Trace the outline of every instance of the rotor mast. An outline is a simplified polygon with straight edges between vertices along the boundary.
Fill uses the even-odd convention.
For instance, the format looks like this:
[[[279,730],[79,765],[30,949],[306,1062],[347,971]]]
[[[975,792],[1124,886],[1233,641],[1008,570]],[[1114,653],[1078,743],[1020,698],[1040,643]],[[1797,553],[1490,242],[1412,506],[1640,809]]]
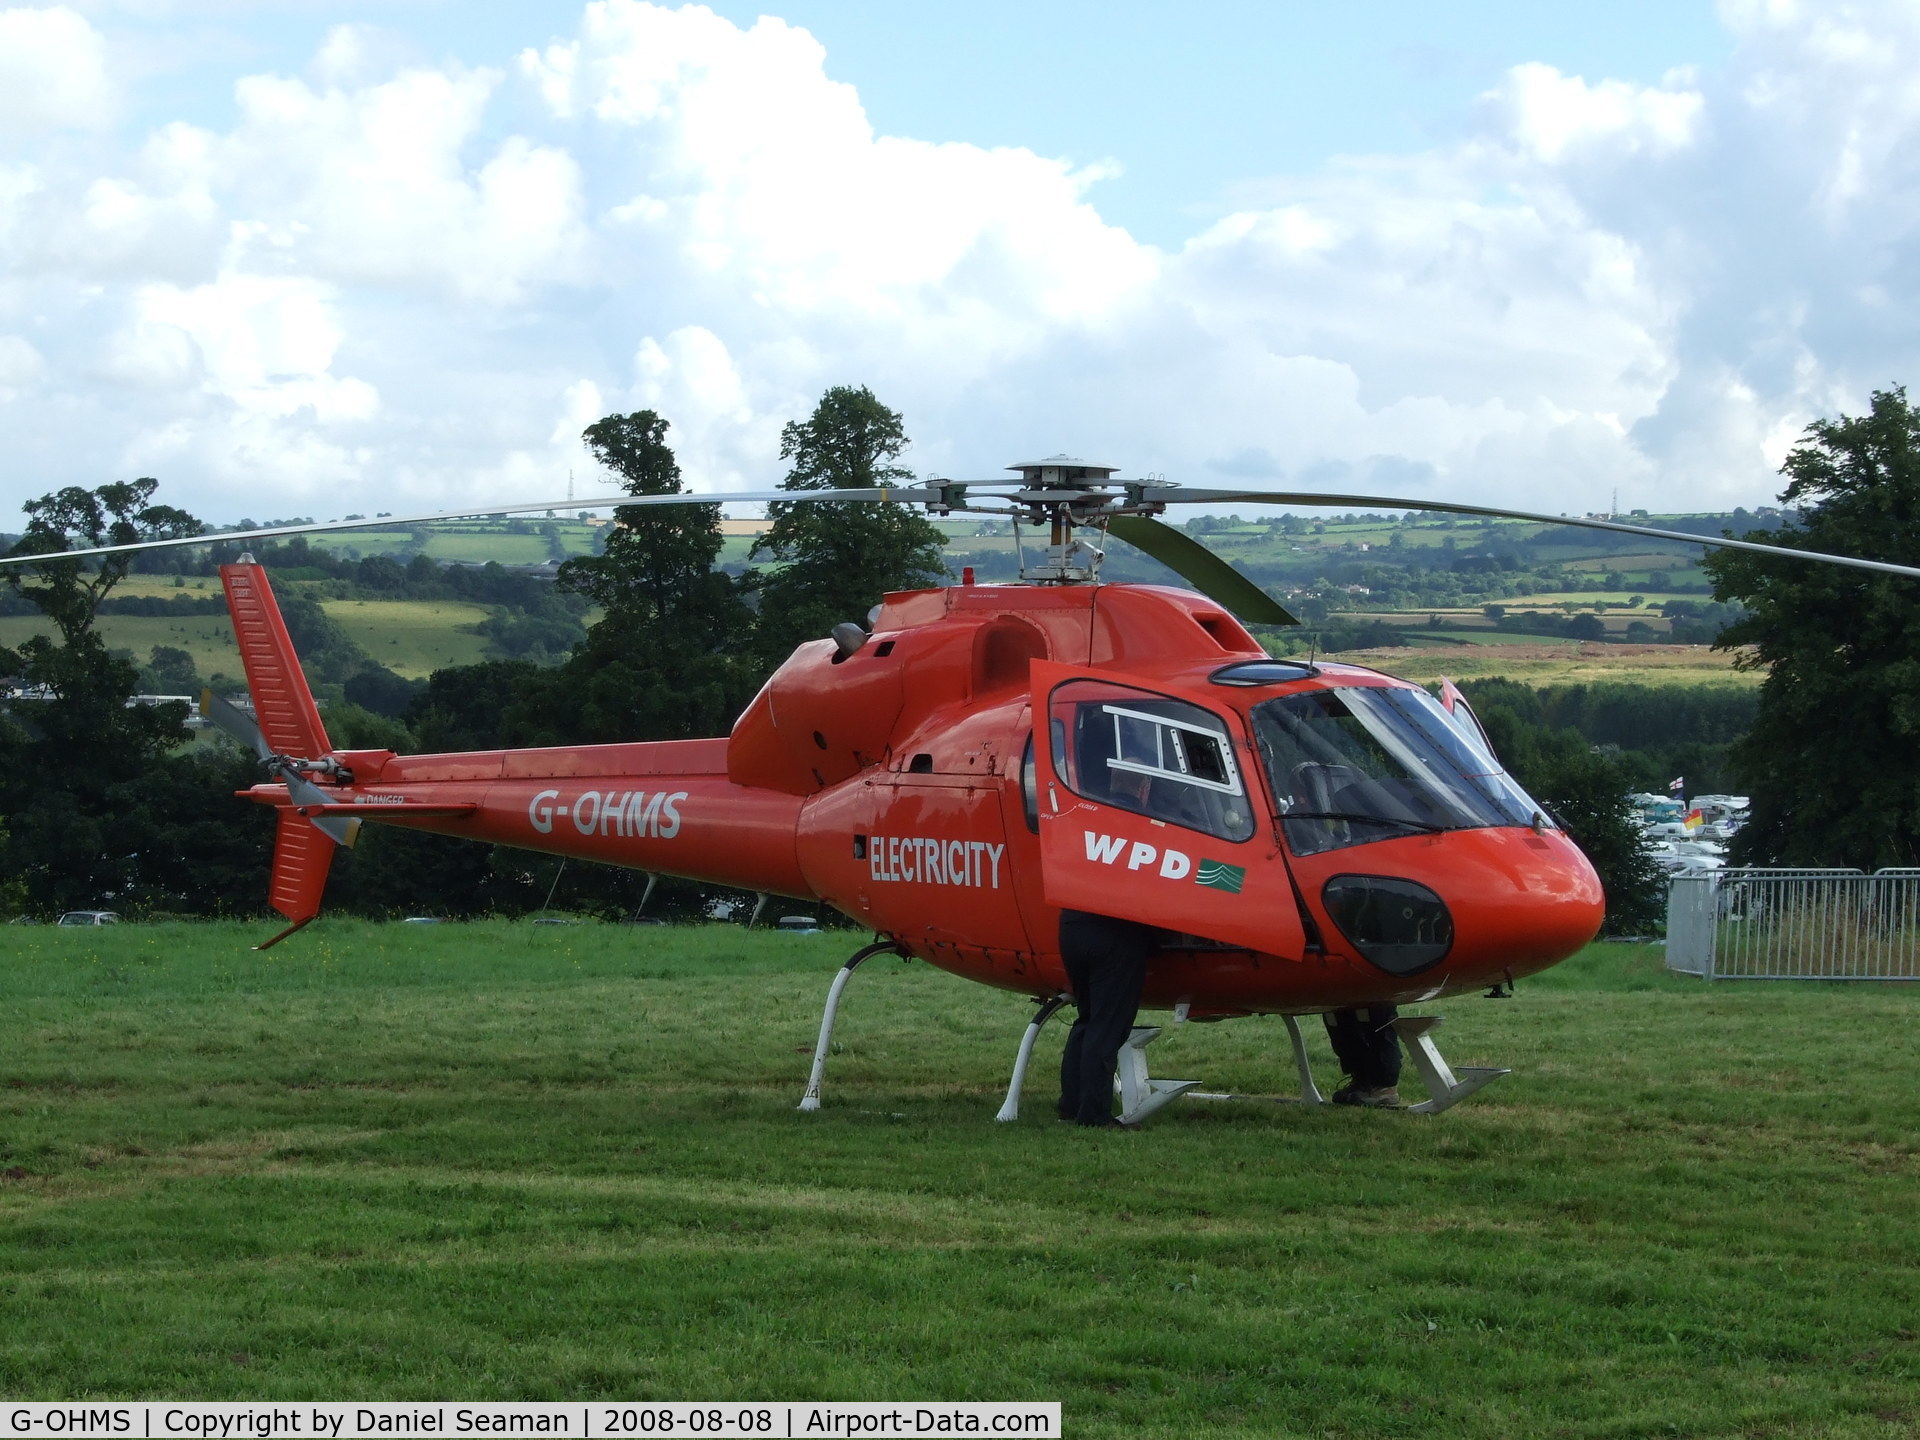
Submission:
[[[1104,521],[1115,507],[1109,479],[1119,468],[1059,454],[1040,460],[1006,466],[1021,476],[1021,488],[1011,496],[1016,537],[1022,520],[1038,529],[1044,526],[1050,539],[1042,560],[1030,565],[1021,551],[1021,580],[1030,584],[1081,584],[1096,581],[1104,549],[1078,537],[1080,527],[1100,528],[1104,539]]]

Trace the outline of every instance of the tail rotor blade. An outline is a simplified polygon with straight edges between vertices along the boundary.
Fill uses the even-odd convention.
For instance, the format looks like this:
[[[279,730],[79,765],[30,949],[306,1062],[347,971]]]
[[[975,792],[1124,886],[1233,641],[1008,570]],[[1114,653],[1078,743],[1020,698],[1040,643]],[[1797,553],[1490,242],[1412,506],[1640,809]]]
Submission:
[[[330,797],[324,791],[291,768],[284,768],[280,774],[296,807],[322,806],[330,803]],[[333,816],[307,816],[310,823],[338,845],[351,849],[356,840],[360,824],[359,820]]]
[[[254,719],[234,705],[209,691],[202,694],[202,712],[219,729],[237,742],[254,750],[256,754],[285,785],[296,808],[330,804],[330,796],[296,770],[289,761],[275,755]],[[350,848],[357,837],[358,821],[334,816],[309,816],[310,823],[336,844]]]
[[[1300,621],[1238,570],[1180,530],[1147,516],[1119,515],[1108,521],[1108,532],[1138,548],[1190,582],[1198,591],[1221,604],[1243,622],[1267,625],[1298,625]]]
[[[203,691],[201,703],[202,714],[227,736],[243,746],[252,749],[261,761],[269,761],[273,754],[254,718],[236,706],[207,690]]]

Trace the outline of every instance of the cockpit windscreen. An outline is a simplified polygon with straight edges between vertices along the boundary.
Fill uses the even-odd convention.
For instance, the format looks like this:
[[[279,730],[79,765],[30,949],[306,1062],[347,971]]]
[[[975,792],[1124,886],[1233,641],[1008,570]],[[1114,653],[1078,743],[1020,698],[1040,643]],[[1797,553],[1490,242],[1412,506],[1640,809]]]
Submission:
[[[1383,687],[1343,687],[1310,691],[1268,701],[1253,708],[1254,729],[1291,850],[1303,856],[1394,837],[1459,829],[1532,824],[1540,809],[1503,771],[1478,734],[1471,734],[1424,690]]]

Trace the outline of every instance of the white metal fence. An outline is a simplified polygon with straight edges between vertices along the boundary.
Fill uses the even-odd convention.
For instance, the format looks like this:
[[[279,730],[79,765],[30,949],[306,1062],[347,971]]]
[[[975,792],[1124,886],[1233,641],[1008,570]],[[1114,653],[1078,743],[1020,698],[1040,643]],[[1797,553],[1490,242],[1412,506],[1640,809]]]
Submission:
[[[1799,979],[1920,979],[1920,870],[1806,870],[1730,868],[1675,875],[1669,889],[1666,961],[1668,969],[1709,978]]]

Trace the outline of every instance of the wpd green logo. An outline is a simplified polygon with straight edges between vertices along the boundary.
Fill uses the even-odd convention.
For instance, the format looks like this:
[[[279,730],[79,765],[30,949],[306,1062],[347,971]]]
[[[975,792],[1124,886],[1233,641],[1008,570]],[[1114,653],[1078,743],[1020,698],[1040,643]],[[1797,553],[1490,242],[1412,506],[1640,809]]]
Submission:
[[[1202,858],[1198,865],[1195,878],[1197,884],[1237,895],[1242,891],[1246,871],[1244,867],[1233,865],[1226,862]]]

